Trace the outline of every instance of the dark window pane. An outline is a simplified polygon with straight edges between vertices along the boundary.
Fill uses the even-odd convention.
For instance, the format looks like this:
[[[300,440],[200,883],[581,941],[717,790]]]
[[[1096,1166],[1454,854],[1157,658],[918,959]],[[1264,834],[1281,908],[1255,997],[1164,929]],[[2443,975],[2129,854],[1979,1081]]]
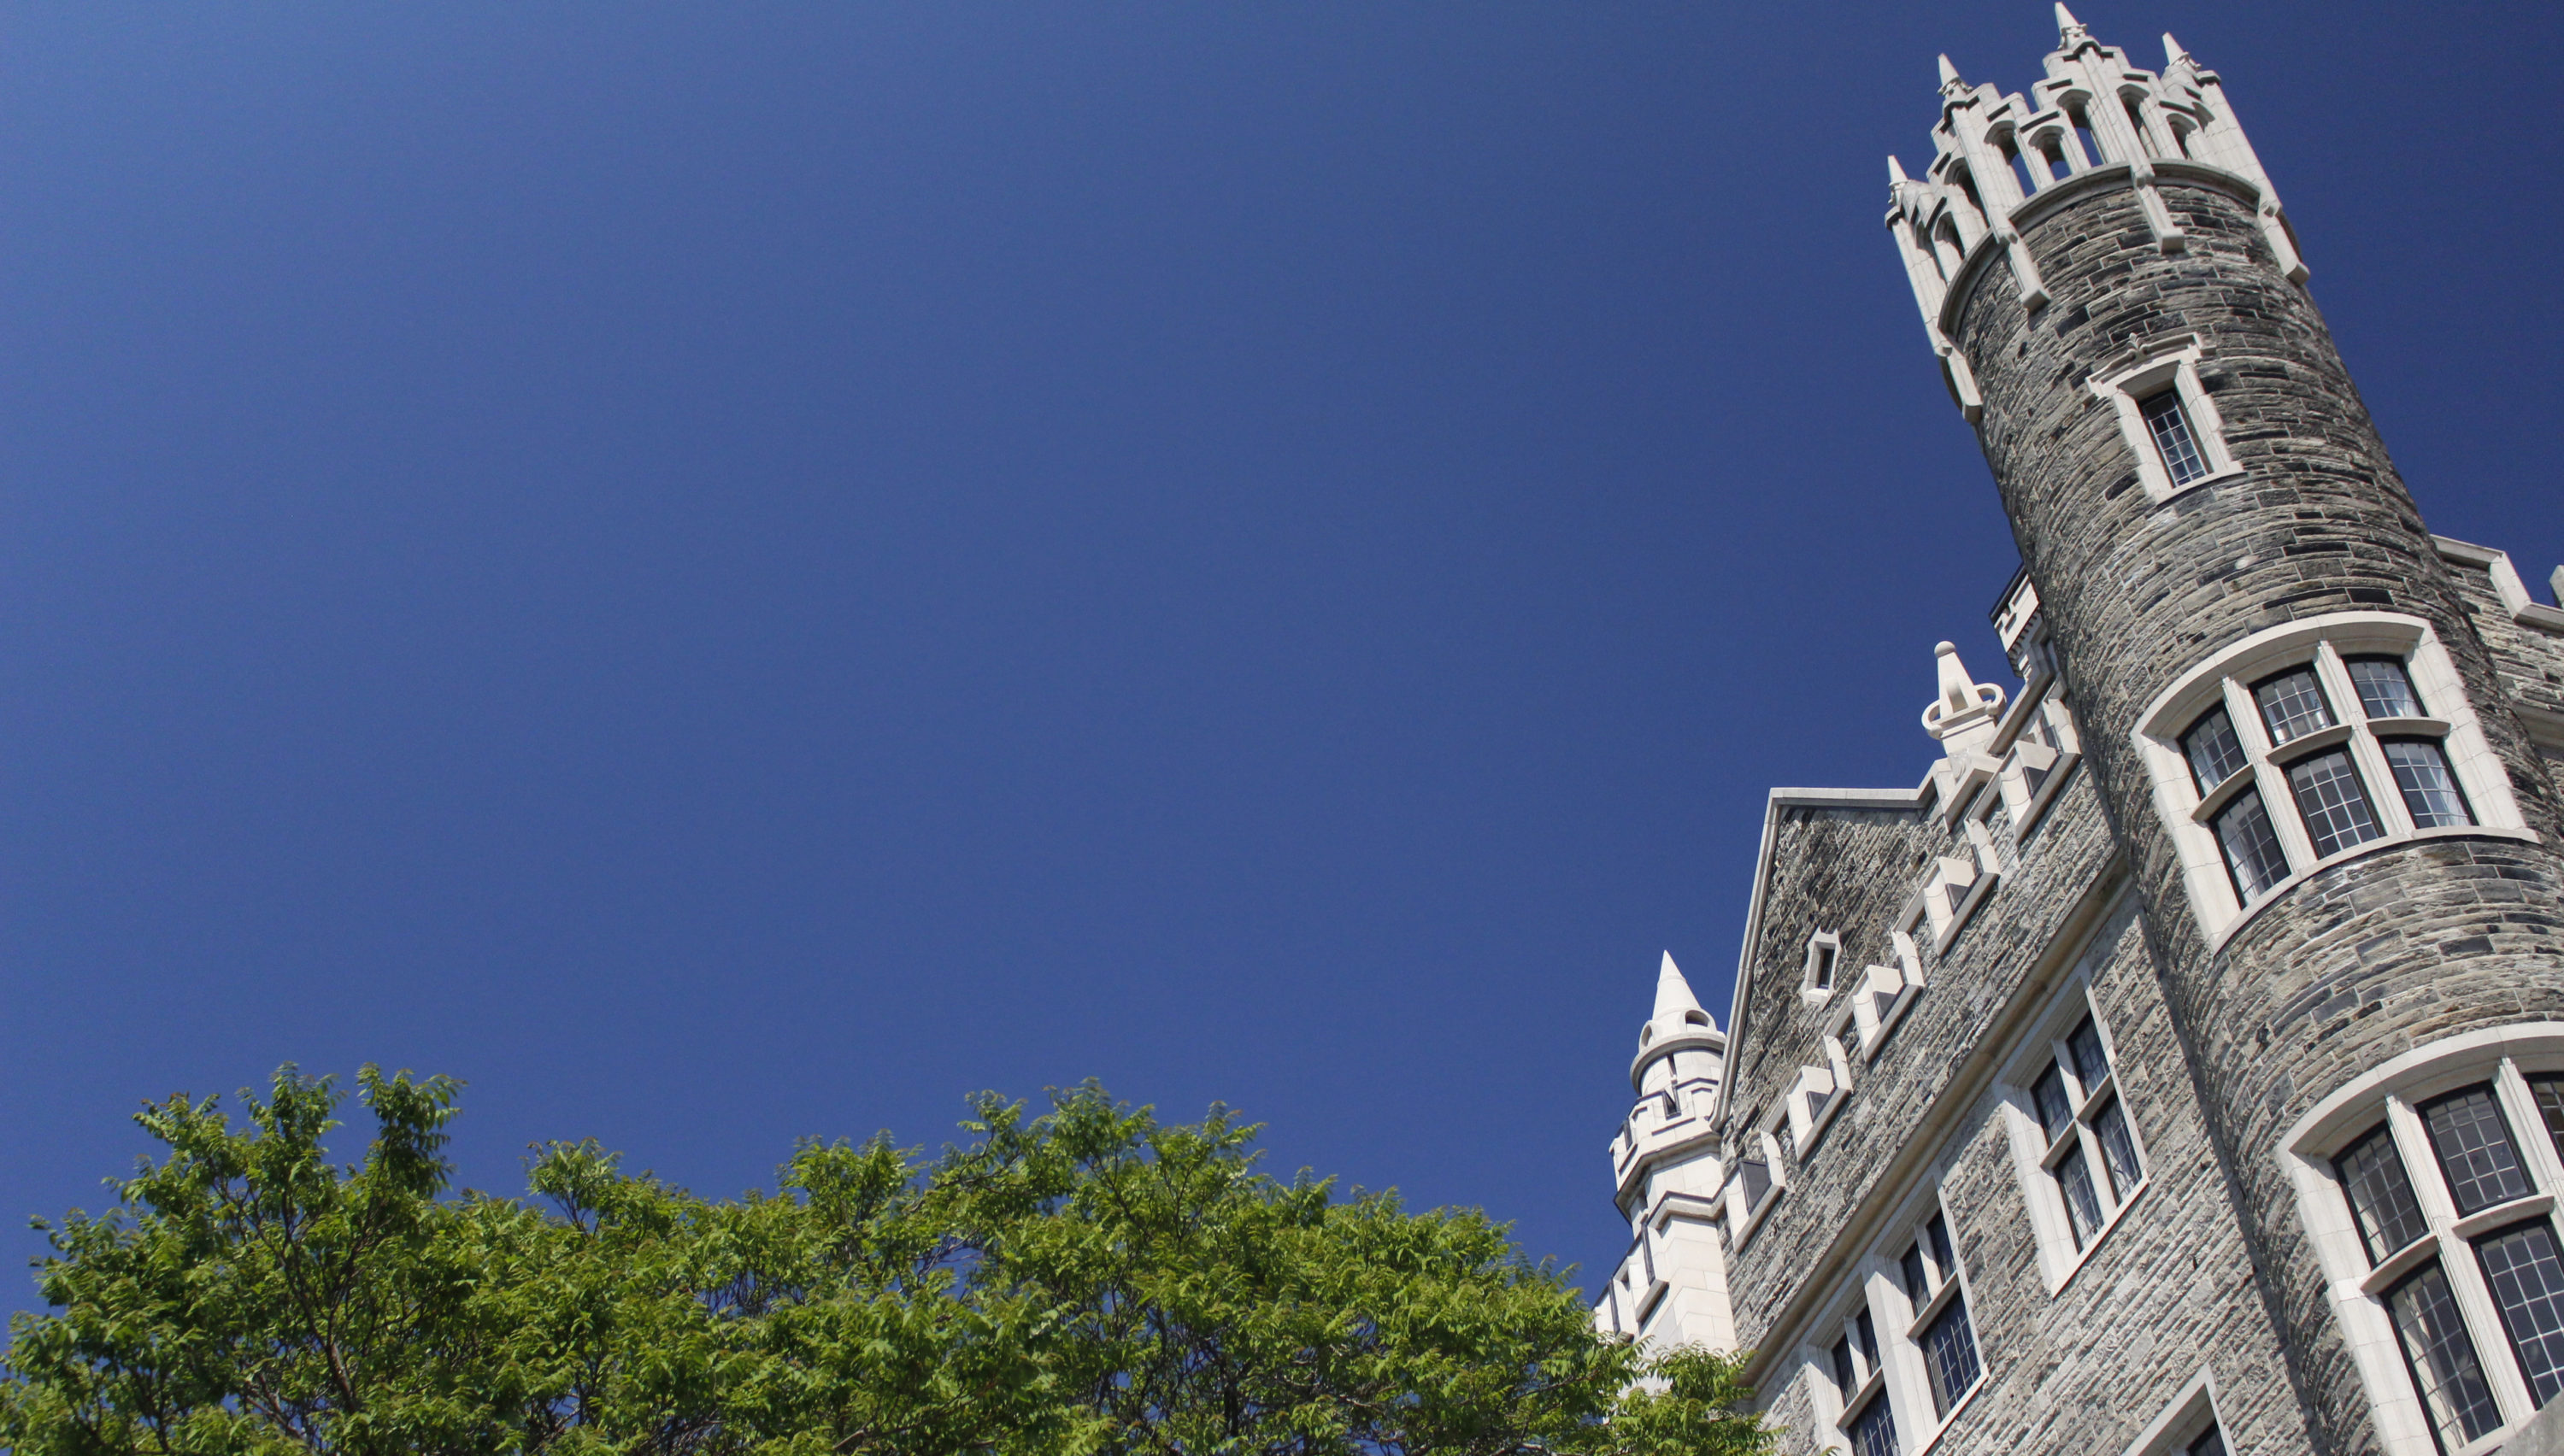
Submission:
[[[2390,1290],[2386,1301],[2413,1379],[2445,1449],[2454,1449],[2486,1434],[2499,1424],[2499,1413],[2443,1271],[2436,1262],[2428,1264]]]
[[[2174,487],[2183,486],[2207,476],[2208,470],[2176,390],[2166,390],[2141,402],[2139,407]]]
[[[2564,1388],[2564,1269],[2550,1225],[2541,1220],[2500,1231],[2476,1242],[2478,1260],[2535,1404],[2542,1406]]]
[[[2034,1084],[2032,1090],[2033,1101],[2049,1145],[2053,1146],[2058,1137],[2066,1135],[2073,1121],[2070,1105],[2064,1088],[2061,1070],[2052,1063]]]
[[[1816,950],[1816,960],[1813,983],[1815,988],[1820,990],[1828,990],[1832,987],[1833,971],[1836,953],[1835,947],[1829,944],[1819,944]]]
[[[2223,1438],[2221,1429],[2213,1425],[2185,1449],[2184,1456],[2227,1456],[2228,1448]]]
[[[2441,744],[2427,739],[2388,739],[2381,745],[2407,808],[2418,828],[2469,826],[2475,822],[2464,798],[2450,769]]]
[[[2532,1190],[2489,1085],[2478,1085],[2436,1100],[2422,1110],[2432,1143],[2459,1215],[2468,1215],[2500,1202],[2525,1195]]]
[[[1945,1218],[1941,1213],[1935,1213],[1925,1226],[1925,1237],[1939,1280],[1946,1282],[1956,1277],[1957,1267],[1953,1248]]]
[[[1850,1339],[1846,1336],[1835,1343],[1829,1352],[1838,1389],[1846,1399],[1857,1390],[1859,1382],[1855,1372]]]
[[[2068,1048],[2074,1060],[2076,1074],[2087,1096],[2106,1078],[2109,1072],[2109,1062],[2093,1021],[2087,1017],[2068,1036]]]
[[[2281,744],[2334,724],[2312,667],[2304,667],[2274,676],[2252,689],[2273,744]]]
[[[2083,1152],[2079,1146],[2071,1151],[2056,1165],[2056,1177],[2068,1211],[2074,1244],[2077,1250],[2084,1248],[2097,1233],[2103,1221],[2103,1214],[2098,1202]]]
[[[2112,1187],[2114,1200],[2125,1200],[2144,1176],[2123,1110],[2123,1100],[2114,1096],[2091,1120],[2093,1129],[2101,1144]]]
[[[2182,748],[2193,772],[2198,791],[2203,795],[2246,764],[2246,756],[2238,739],[2226,710],[2222,706],[2202,716],[2181,738]]]
[[[2379,837],[2381,830],[2346,751],[2335,750],[2314,755],[2289,766],[2289,781],[2318,858]]]
[[[1908,1247],[1899,1261],[1904,1288],[1917,1313],[1930,1300],[1931,1288],[1926,1278],[1923,1253],[1919,1242]]]
[[[2527,1081],[2542,1121],[2559,1157],[2564,1157],[2564,1078],[2551,1074],[2529,1077]]]
[[[2427,1225],[2388,1127],[2383,1123],[2336,1157],[2334,1168],[2346,1192],[2372,1265],[2379,1264],[2425,1232]]]
[[[1964,1297],[1954,1297],[1923,1333],[1922,1344],[1938,1416],[1946,1417],[1957,1401],[1973,1385],[1980,1371],[1978,1354]]]
[[[2360,699],[2365,716],[2370,719],[2418,718],[2425,716],[2402,660],[2383,657],[2348,658],[2346,665]]]
[[[1880,1363],[1873,1320],[1869,1311],[1865,1307],[1856,1314],[1853,1324],[1853,1334],[1856,1346],[1866,1366],[1872,1369],[1878,1368]]]
[[[2245,790],[2215,817],[2214,826],[2241,899],[2247,906],[2265,894],[2288,874],[2285,856],[2269,822],[2257,789]]]
[[[1898,1456],[1897,1437],[1889,1402],[1883,1390],[1854,1415],[1847,1429],[1854,1456]]]
[[[1738,1175],[1742,1182],[1748,1211],[1760,1206],[1769,1192],[1772,1185],[1768,1164],[1760,1158],[1749,1158],[1740,1161]]]

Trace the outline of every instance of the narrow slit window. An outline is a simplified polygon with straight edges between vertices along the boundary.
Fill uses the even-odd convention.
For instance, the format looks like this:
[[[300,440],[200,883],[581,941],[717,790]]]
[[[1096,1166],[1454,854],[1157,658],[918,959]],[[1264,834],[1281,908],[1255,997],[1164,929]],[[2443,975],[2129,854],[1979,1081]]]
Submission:
[[[2338,749],[2310,756],[2288,767],[2288,779],[2318,859],[2377,838],[2383,834],[2348,754]]]
[[[2418,828],[2468,827],[2476,822],[2438,742],[2424,739],[2385,739],[2380,744],[2406,806]]]
[[[2160,455],[2173,487],[2178,489],[2199,480],[2210,472],[2177,389],[2167,389],[2139,402],[2139,410]]]
[[[1773,1186],[1768,1163],[1762,1157],[1750,1157],[1739,1160],[1738,1176],[1742,1186],[1748,1211],[1759,1208],[1770,1193]]]
[[[1815,965],[1813,979],[1814,988],[1820,991],[1832,989],[1836,947],[1827,943],[1818,943],[1815,949]]]

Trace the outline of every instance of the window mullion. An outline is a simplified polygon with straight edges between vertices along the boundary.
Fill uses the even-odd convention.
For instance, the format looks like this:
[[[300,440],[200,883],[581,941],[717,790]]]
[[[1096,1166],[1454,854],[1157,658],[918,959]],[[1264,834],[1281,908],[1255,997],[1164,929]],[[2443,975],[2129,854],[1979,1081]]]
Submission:
[[[2564,1160],[2560,1160],[2524,1075],[2511,1058],[2504,1057],[2493,1079],[2501,1108],[2513,1131],[2513,1140],[2527,1163],[2534,1189],[2564,1196]]]
[[[1893,1270],[1874,1261],[1866,1279],[1874,1326],[1877,1331],[1884,1377],[1879,1398],[1889,1400],[1901,1442],[1910,1446],[1916,1435],[1937,1425],[1921,1347],[1905,1335],[1916,1313]]]
[[[2505,1424],[2533,1408],[2516,1365],[2497,1309],[2483,1284],[2472,1246],[2454,1231],[2458,1216],[2443,1170],[2418,1109],[2400,1097],[2391,1097],[2387,1109],[2396,1144],[2412,1179],[2443,1274],[2456,1301],[2478,1363],[2492,1389],[2497,1410]]]
[[[2347,745],[2385,837],[2414,833],[2417,827],[2366,716],[2366,708],[2342,658],[2329,639],[2318,643],[2315,664],[2320,682],[2338,707],[2337,719],[2351,728],[2351,737]]]
[[[2247,687],[2230,676],[2221,683],[2229,715],[2240,744],[2250,759],[2264,814],[2280,842],[2291,875],[2313,863],[2316,856],[2284,771],[2269,761],[2273,749],[2257,704]]]
[[[2104,1224],[2114,1217],[2123,1197],[2116,1188],[2106,1150],[2102,1147],[2097,1134],[2078,1108],[2074,1129],[2096,1200],[2101,1206]]]

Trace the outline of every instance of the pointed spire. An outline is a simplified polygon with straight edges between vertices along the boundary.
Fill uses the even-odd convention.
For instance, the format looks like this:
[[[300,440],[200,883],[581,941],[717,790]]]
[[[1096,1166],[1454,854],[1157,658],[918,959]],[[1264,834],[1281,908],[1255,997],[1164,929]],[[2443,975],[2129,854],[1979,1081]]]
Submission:
[[[1908,183],[1909,179],[1897,157],[1891,155],[1886,159],[1892,188],[1902,186]]]
[[[1689,1011],[1704,1010],[1667,950],[1662,956],[1651,1019],[1660,1019]]]
[[[1940,86],[1945,90],[1954,87],[1964,88],[1964,84],[1956,68],[1946,54],[1942,54],[1937,57]]]
[[[2055,18],[2059,33],[2059,48],[2070,51],[2080,43],[2090,39],[2088,28],[2078,21],[2064,3],[2060,0],[2054,6]]]
[[[2190,59],[2189,54],[2177,41],[2171,33],[2167,32],[2161,37],[2166,57],[2166,64],[2168,68]]]

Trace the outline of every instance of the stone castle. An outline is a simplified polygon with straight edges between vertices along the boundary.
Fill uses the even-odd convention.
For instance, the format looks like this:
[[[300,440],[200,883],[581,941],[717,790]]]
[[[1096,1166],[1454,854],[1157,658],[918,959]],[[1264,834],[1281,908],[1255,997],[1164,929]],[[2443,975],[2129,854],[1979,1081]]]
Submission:
[[[2060,42],[2027,96],[1965,83],[1945,58],[1932,161],[1911,177],[1892,160],[1888,224],[1950,396],[1977,431],[2026,563],[1992,614],[2019,688],[1979,683],[1944,642],[1923,726],[1940,754],[1913,788],[1773,790],[1724,1032],[1667,957],[1630,1073],[1637,1102],[1610,1148],[1630,1245],[1596,1312],[1606,1330],[1752,1352],[1747,1371],[1789,1451],[2472,1456],[2499,1448],[2564,1382],[2564,610],[2537,602],[2506,554],[2430,534],[2333,346],[2285,213],[2217,77],[2168,38],[2159,72],[2096,40],[2059,5]]]

